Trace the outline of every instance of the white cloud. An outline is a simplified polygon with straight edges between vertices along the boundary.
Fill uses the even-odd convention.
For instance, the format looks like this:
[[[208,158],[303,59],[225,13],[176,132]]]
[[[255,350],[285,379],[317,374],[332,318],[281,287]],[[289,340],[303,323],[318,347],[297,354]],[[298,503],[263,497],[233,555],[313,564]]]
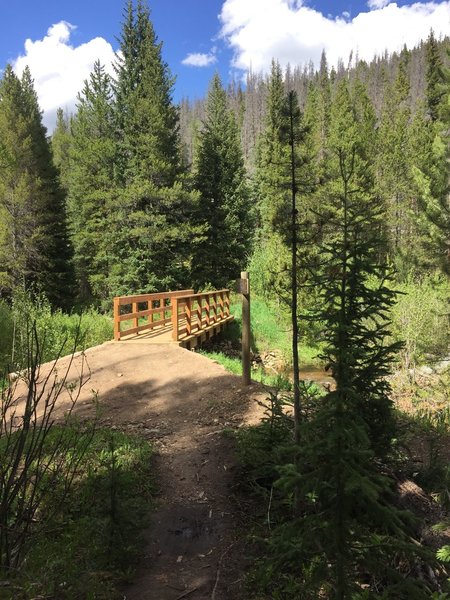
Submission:
[[[422,2],[400,7],[385,0],[369,0],[374,10],[360,13],[355,18],[325,16],[318,11],[291,0],[225,0],[220,16],[222,27],[220,35],[227,40],[234,52],[233,66],[242,70],[269,71],[272,58],[277,58],[282,66],[308,63],[312,59],[317,66],[323,49],[325,49],[329,64],[336,65],[339,58],[348,59],[351,51],[357,52],[360,59],[371,60],[375,54],[382,54],[386,49],[390,52],[400,50],[404,44],[411,48],[422,39],[426,39],[432,28],[436,37],[448,35],[450,28],[450,0],[435,2]]]
[[[368,0],[367,5],[370,9],[381,9],[390,4],[390,0]]]
[[[35,87],[41,108],[44,112],[44,123],[51,133],[56,119],[56,112],[59,107],[72,111],[75,107],[77,94],[81,91],[84,82],[89,76],[97,59],[105,65],[107,72],[112,72],[112,62],[114,58],[114,51],[110,44],[102,38],[98,37],[76,47],[70,44],[71,33],[76,28],[68,22],[62,21],[48,28],[47,34],[43,39],[34,41],[27,39],[25,43],[25,54],[20,56],[14,61],[13,67],[17,74],[21,74],[27,64],[35,81]]]
[[[217,58],[213,52],[208,54],[204,53],[190,53],[182,60],[182,64],[189,66],[202,67],[206,67],[211,65],[217,62]]]

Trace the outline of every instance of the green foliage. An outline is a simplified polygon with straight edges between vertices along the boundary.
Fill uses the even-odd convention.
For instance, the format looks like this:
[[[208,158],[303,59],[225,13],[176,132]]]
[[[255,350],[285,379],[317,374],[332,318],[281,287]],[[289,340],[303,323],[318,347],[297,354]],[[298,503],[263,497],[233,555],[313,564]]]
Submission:
[[[444,562],[450,562],[450,545],[447,545],[442,547],[438,550],[436,554],[438,559]]]
[[[442,88],[441,82],[442,62],[439,51],[437,42],[435,38],[432,29],[426,43],[426,96],[428,113],[432,121],[436,121],[438,119],[440,107],[445,92]]]
[[[292,389],[292,384],[287,378],[280,374],[268,374],[262,367],[252,368],[251,371],[251,378],[265,385],[273,387],[277,389],[288,390]],[[242,375],[242,362],[240,358],[227,356],[225,353],[212,351],[201,351],[201,353],[220,364],[228,371],[236,375]]]
[[[238,128],[233,114],[227,106],[227,97],[217,73],[211,82],[206,105],[206,116],[198,136],[198,146],[195,160],[194,185],[201,195],[198,210],[198,220],[202,227],[202,238],[194,252],[192,268],[193,282],[200,288],[207,284],[211,284],[219,289],[225,287],[238,276],[247,263],[250,250],[252,245],[253,209],[246,180],[242,151],[240,145]]]
[[[270,391],[264,402],[258,402],[264,409],[264,415],[259,425],[242,428],[236,432],[237,450],[242,469],[241,479],[252,493],[267,499],[274,483],[278,478],[278,467],[283,458],[287,442],[292,438],[293,430],[293,419],[287,415],[286,408],[292,409],[292,400],[291,395],[281,391],[277,389]]]
[[[331,123],[328,142],[327,220],[321,231],[324,242],[319,252],[315,275],[321,298],[316,315],[324,325],[325,339],[321,356],[330,366],[336,385],[302,420],[300,435],[301,443],[294,446],[279,467],[280,476],[274,485],[277,492],[291,506],[292,514],[274,529],[268,540],[269,559],[263,562],[256,576],[261,588],[273,598],[297,597],[306,599],[320,597],[341,600],[353,598],[414,598],[424,600],[432,593],[431,587],[420,578],[405,579],[400,564],[411,565],[420,560],[433,561],[432,553],[411,543],[411,516],[395,507],[393,500],[394,482],[380,472],[378,461],[389,453],[394,432],[394,418],[387,379],[394,352],[401,346],[386,341],[389,336],[389,312],[396,298],[391,285],[392,276],[385,261],[382,230],[384,212],[378,196],[374,193],[373,144],[369,143],[371,130],[374,126],[373,112],[362,108],[350,94],[346,80],[339,83],[331,109]]]
[[[64,208],[64,197],[53,162],[30,72],[26,67],[20,80],[14,73],[11,66],[7,66],[0,82],[0,135],[3,157],[0,168],[0,290],[9,294],[19,287],[25,288],[35,285],[40,287],[54,305],[64,306],[68,304],[70,247],[67,238]]]
[[[251,347],[254,352],[266,352],[275,351],[280,354],[283,363],[282,368],[289,369],[291,365],[291,346],[289,317],[287,308],[284,303],[272,301],[264,297],[253,294],[251,300]],[[301,366],[318,366],[322,364],[319,358],[321,345],[317,342],[315,328],[317,324],[308,322],[301,331],[302,337],[299,345],[299,349]],[[242,305],[241,300],[232,300],[230,311],[236,318],[226,329],[223,335],[225,339],[230,340],[236,348],[240,347],[241,339],[241,325]]]
[[[156,188],[173,186],[180,169],[180,157],[178,112],[172,101],[172,93],[174,81],[167,64],[162,58],[162,43],[158,41],[151,21],[149,8],[142,1],[127,0],[124,15],[124,20],[119,38],[120,48],[115,66],[116,78],[114,84],[118,155],[118,174],[119,182],[125,184],[151,182]]]
[[[94,434],[86,451],[80,461],[69,494],[64,488],[64,470],[51,490],[47,490],[40,517],[40,528],[31,536],[28,551],[26,569],[15,574],[3,572],[2,577],[10,582],[0,592],[1,599],[29,600],[38,594],[49,595],[63,599],[82,597],[108,600],[120,597],[118,584],[130,578],[143,544],[142,531],[147,521],[151,489],[151,476],[149,462],[152,452],[148,443],[139,438],[116,431],[97,429]],[[54,445],[64,439],[68,465],[84,434],[81,426],[74,423],[63,428],[54,426],[44,448],[44,456],[53,460]]]
[[[281,66],[273,60],[268,88],[267,110],[264,130],[259,141],[256,164],[255,187],[258,201],[259,219],[260,225],[257,240],[255,244],[256,252],[250,264],[250,271],[254,277],[256,291],[261,295],[268,296],[275,291],[277,295],[285,300],[288,306],[292,306],[289,290],[291,289],[292,255],[289,249],[295,234],[299,239],[299,248],[304,241],[303,234],[308,225],[309,210],[308,195],[314,183],[314,168],[311,164],[313,148],[307,125],[302,117],[295,92],[285,95]],[[295,213],[293,226],[292,188],[293,178],[295,192],[298,196],[298,206]]]
[[[55,129],[51,138],[51,149],[55,166],[58,170],[61,184],[67,193],[68,185],[67,179],[71,170],[70,159],[70,148],[72,140],[71,125],[71,118],[60,107],[57,111],[57,117]]]
[[[105,241],[105,250],[101,255],[108,269],[108,293],[119,294],[149,292],[165,289],[177,289],[191,285],[189,278],[192,254],[199,232],[194,216],[198,200],[197,195],[189,191],[181,171],[178,112],[172,101],[173,80],[167,64],[162,60],[162,44],[158,41],[151,21],[148,7],[139,1],[136,6],[129,0],[126,6],[115,70],[113,113],[114,117],[114,195],[107,210],[110,215]],[[98,279],[98,268],[95,272]]]
[[[82,350],[102,343],[112,339],[113,335],[111,318],[92,309],[85,310],[81,315],[75,313],[69,314],[65,313],[60,309],[54,310],[44,296],[38,295],[33,297],[18,291],[13,298],[13,302],[11,307],[4,302],[0,303],[0,371],[20,369],[26,366],[28,337],[27,332],[30,323],[35,322],[41,346],[41,357],[43,362],[54,360],[60,355]]]
[[[404,340],[404,345],[400,353],[401,364],[405,369],[413,368],[418,364],[422,364],[428,360],[435,360],[447,354],[450,341],[449,337],[448,320],[450,286],[448,280],[434,276],[415,277],[410,276],[407,281],[396,286],[399,293],[397,302],[392,308],[392,334],[395,341]]]
[[[1,300],[0,303],[0,372],[6,372],[6,366],[11,359],[11,354],[14,331],[14,323],[12,313],[10,307],[6,302]]]
[[[70,144],[67,151],[70,168],[66,169],[64,179],[68,189],[67,210],[71,237],[74,250],[74,264],[79,299],[83,302],[95,301],[96,303],[109,301],[112,293],[109,281],[111,262],[114,257],[114,237],[116,233],[112,222],[117,194],[112,185],[115,174],[116,147],[114,141],[114,118],[110,77],[106,74],[103,66],[97,61],[88,81],[78,96],[77,112],[72,120]],[[57,130],[54,134],[64,135]],[[58,135],[53,144],[58,143]]]

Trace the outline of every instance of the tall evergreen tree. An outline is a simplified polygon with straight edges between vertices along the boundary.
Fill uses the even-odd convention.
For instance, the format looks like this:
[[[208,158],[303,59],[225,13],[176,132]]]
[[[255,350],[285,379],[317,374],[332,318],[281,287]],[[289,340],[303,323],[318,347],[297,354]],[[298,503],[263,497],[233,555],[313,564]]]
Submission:
[[[285,95],[282,70],[278,62],[273,61],[267,88],[267,105],[264,131],[258,140],[255,179],[255,185],[258,202],[259,226],[251,268],[252,275],[258,292],[264,294],[270,290],[283,291],[289,289],[290,257],[289,249],[283,239],[289,212],[286,200],[289,182],[289,148],[282,136],[283,127],[287,124],[284,112]]]
[[[64,197],[52,159],[50,148],[29,69],[25,69],[21,79],[16,76],[11,67],[7,66],[0,87],[0,137],[2,141],[3,157],[0,174],[0,254],[1,288],[11,291],[18,287],[36,286],[45,293],[53,304],[62,305],[67,304],[69,280],[69,267],[70,249],[67,237],[64,207]]]
[[[413,200],[414,196],[413,183],[410,170],[408,125],[411,117],[411,113],[408,100],[410,88],[407,68],[408,54],[403,54],[398,67],[397,77],[393,85],[386,90],[386,99],[380,127],[380,151],[378,155],[378,182],[380,192],[385,201],[386,213],[386,225],[388,234],[390,258],[395,264],[400,276],[404,277],[415,264],[418,251]]]
[[[449,174],[450,170],[448,165],[450,114],[449,106],[450,70],[446,69],[438,62],[434,61],[434,68],[428,68],[428,81],[433,83],[427,86],[427,116],[424,110],[418,110],[410,127],[411,151],[410,166],[416,194],[417,213],[416,224],[421,253],[419,258],[421,271],[440,269],[450,273],[450,217]],[[431,34],[427,43],[429,48],[428,56],[435,57],[433,48],[437,45]]]
[[[114,252],[111,267],[111,286],[117,293],[146,292],[161,288],[187,286],[191,259],[191,247],[195,237],[195,228],[192,224],[192,216],[197,197],[187,191],[181,173],[178,112],[172,101],[173,79],[162,57],[162,44],[158,42],[151,20],[148,7],[140,0],[135,7],[133,1],[128,0],[126,8],[116,65],[115,96],[115,119],[116,125],[117,167],[115,180],[117,192],[114,220],[111,229],[114,233]]]
[[[438,45],[432,29],[426,43],[426,91],[427,111],[432,121],[436,121],[439,116],[440,105],[445,94],[443,89],[441,80],[443,67]]]
[[[103,66],[97,61],[91,74],[78,98],[77,112],[72,121],[72,134],[68,155],[70,170],[66,175],[69,192],[67,205],[70,233],[74,250],[74,265],[80,300],[84,302],[108,302],[113,290],[109,282],[111,257],[113,252],[114,223],[116,190],[114,185],[116,152],[113,96],[110,77],[106,74]]]
[[[206,108],[206,116],[198,141],[198,152],[195,162],[194,184],[200,195],[200,222],[204,227],[203,241],[199,244],[193,260],[193,276],[196,283],[201,286],[207,284],[223,287],[236,277],[247,263],[252,241],[253,207],[251,206],[238,130],[234,114],[227,105],[227,97],[217,73],[211,81]]]
[[[172,92],[174,79],[162,57],[162,42],[159,42],[150,19],[150,12],[147,6],[139,0],[135,9],[132,0],[127,1],[125,20],[120,38],[120,51],[117,56],[115,85],[119,154],[121,158],[119,175],[127,185],[140,181],[150,182],[159,187],[173,185],[180,168],[179,118],[177,109],[172,102]]]
[[[57,117],[55,129],[51,137],[51,147],[53,156],[53,160],[55,165],[59,171],[60,179],[62,185],[67,193],[68,187],[68,175],[70,172],[70,148],[72,135],[71,132],[70,117],[60,107],[57,111]]]
[[[396,346],[385,343],[388,333],[388,312],[394,301],[395,294],[386,283],[389,278],[389,267],[380,260],[380,226],[384,217],[384,207],[374,188],[373,156],[368,153],[361,132],[366,128],[343,78],[339,84],[333,103],[328,154],[332,179],[327,185],[330,200],[327,226],[330,231],[320,252],[321,258],[317,279],[323,301],[316,315],[325,325],[325,344],[323,358],[327,360],[337,386],[322,399],[318,409],[302,427],[302,445],[297,451],[297,463],[284,467],[278,485],[288,490],[301,489],[303,514],[280,528],[273,541],[277,562],[273,570],[291,568],[302,582],[300,597],[313,598],[323,596],[331,599],[372,598],[425,599],[431,593],[424,582],[412,579],[406,582],[393,566],[398,556],[411,559],[417,548],[408,542],[408,518],[391,503],[393,483],[379,472],[376,457],[383,457],[390,449],[393,430],[392,404],[389,398],[389,385],[386,378]],[[362,579],[367,590],[362,592]]]

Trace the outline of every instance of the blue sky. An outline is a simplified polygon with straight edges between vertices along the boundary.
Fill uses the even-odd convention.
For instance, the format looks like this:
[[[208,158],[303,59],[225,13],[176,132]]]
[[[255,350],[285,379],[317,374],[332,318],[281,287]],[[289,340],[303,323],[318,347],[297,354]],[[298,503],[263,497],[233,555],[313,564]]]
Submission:
[[[174,97],[177,102],[184,96],[192,98],[204,96],[213,71],[218,70],[225,84],[232,76],[238,79],[244,78],[246,70],[267,71],[272,57],[278,58],[282,64],[305,64],[311,59],[317,64],[322,49],[326,49],[330,63],[335,63],[340,56],[346,63],[352,47],[360,57],[369,59],[377,52],[398,50],[404,43],[412,47],[433,28],[438,37],[450,34],[450,0],[441,0],[417,2],[380,0],[339,0],[334,2],[321,0],[149,0],[152,18],[158,36],[164,43],[163,55],[176,79]],[[18,73],[29,63],[47,125],[51,130],[57,106],[73,110],[77,94],[97,57],[109,67],[118,46],[116,38],[119,34],[124,0],[0,0],[0,70],[10,61]]]

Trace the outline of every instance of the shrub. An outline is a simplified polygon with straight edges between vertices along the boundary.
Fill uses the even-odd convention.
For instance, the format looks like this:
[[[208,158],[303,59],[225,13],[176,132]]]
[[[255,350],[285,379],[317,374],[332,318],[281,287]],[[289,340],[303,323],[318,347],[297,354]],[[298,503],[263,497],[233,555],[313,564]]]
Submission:
[[[392,310],[392,332],[395,340],[404,340],[404,347],[400,354],[402,366],[407,369],[421,363],[430,358],[436,358],[445,355],[449,352],[449,307],[450,287],[449,281],[437,277],[429,276],[416,280],[412,276],[403,284],[396,286],[399,292],[398,301]]]
[[[4,303],[0,303],[0,370],[6,371],[8,366],[12,369],[19,370],[25,367],[27,363],[27,333],[30,323],[35,323],[37,334],[40,341],[40,356],[43,363],[53,360],[58,356],[85,349],[112,339],[113,335],[113,328],[111,318],[92,309],[87,310],[81,314],[66,314],[61,309],[53,310],[44,295],[32,295],[22,292],[16,292],[11,307]]]

